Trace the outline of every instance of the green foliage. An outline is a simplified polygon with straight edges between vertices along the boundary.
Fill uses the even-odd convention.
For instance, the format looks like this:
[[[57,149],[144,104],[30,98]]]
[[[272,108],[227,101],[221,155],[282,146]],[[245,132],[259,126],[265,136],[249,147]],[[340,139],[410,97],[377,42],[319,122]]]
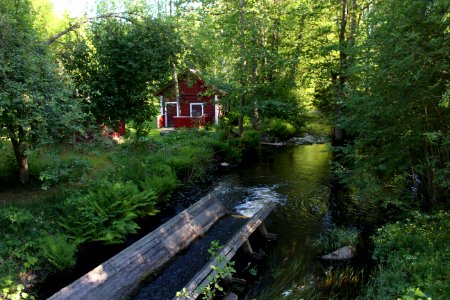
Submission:
[[[43,233],[43,228],[44,220],[42,216],[32,214],[29,210],[11,207],[0,208],[0,222],[2,237],[2,243],[0,249],[0,258],[4,261],[0,265],[0,274],[4,275],[9,273],[13,270],[17,271],[21,271],[35,266],[39,260],[39,244],[38,240]]]
[[[66,235],[60,234],[52,236],[44,236],[40,241],[41,245],[40,245],[42,253],[41,254],[49,263],[53,265],[56,270],[60,270],[68,269],[72,268],[75,264],[76,260],[75,256],[76,252],[77,244],[69,241]]]
[[[207,252],[211,254],[211,259],[215,259],[217,264],[211,267],[215,274],[213,278],[209,277],[209,284],[203,288],[202,293],[203,295],[202,300],[211,300],[218,295],[219,292],[224,292],[224,288],[220,285],[220,281],[226,278],[231,276],[236,272],[233,261],[225,262],[225,258],[219,255],[220,250],[223,246],[219,246],[219,241],[212,241],[210,247]]]
[[[211,259],[217,258],[220,251],[220,250],[224,247],[220,245],[220,241],[216,240],[213,241],[211,241],[210,246],[207,251],[211,256]]]
[[[249,151],[254,150],[259,148],[260,144],[260,137],[261,137],[259,132],[255,130],[248,130],[244,131],[242,136],[239,140],[240,146],[244,151]]]
[[[58,269],[63,266],[73,265],[75,261],[74,254],[75,245],[66,244],[60,244],[64,241],[60,234],[56,234],[57,239],[53,240],[53,233],[56,229],[53,222],[46,215],[22,208],[12,207],[2,207],[0,210],[0,234],[2,237],[2,242],[0,245],[0,294],[2,299],[34,299],[24,289],[23,284],[33,284],[36,272],[40,271],[44,273]],[[72,249],[67,252],[66,249]]]
[[[160,19],[149,17],[140,18],[131,13],[122,15],[127,20],[110,18],[103,19],[86,27],[84,34],[78,31],[66,36],[67,48],[60,54],[65,68],[73,77],[80,97],[86,104],[88,109],[97,119],[110,125],[120,120],[134,120],[138,135],[143,134],[145,130],[146,121],[156,114],[156,108],[152,103],[155,99],[152,94],[157,89],[157,84],[166,80],[173,68],[172,64],[179,49],[178,39],[173,26],[170,22]]]
[[[266,120],[266,122],[261,125],[262,129],[263,132],[267,135],[271,137],[279,138],[283,140],[286,140],[294,136],[297,130],[296,129],[293,125],[288,122],[281,119],[269,119],[271,120]]]
[[[27,299],[34,300],[35,298],[34,296],[30,296],[25,290],[25,288],[23,284],[15,284],[10,280],[5,280],[2,282],[0,282],[0,295],[1,299],[10,300],[14,300]]]
[[[418,288],[409,288],[406,294],[401,297],[402,298],[396,298],[399,300],[431,300],[432,298],[427,296],[427,295]]]
[[[29,1],[11,1],[7,0],[2,2],[0,9],[0,67],[0,128],[0,137],[10,139],[15,150],[16,160],[21,171],[20,178],[21,183],[27,183],[28,177],[26,162],[28,149],[55,139],[61,139],[79,128],[78,124],[82,116],[77,102],[70,98],[70,86],[67,79],[59,71],[56,65],[51,59],[43,42],[38,39],[37,34],[33,26],[33,18],[32,9]]]
[[[156,181],[165,181],[167,185],[175,187],[175,178],[185,183],[189,184],[202,179],[209,169],[214,158],[218,158],[232,162],[236,162],[239,158],[239,152],[233,145],[233,141],[227,141],[220,133],[195,130],[186,130],[182,131],[178,131],[163,138],[158,144],[151,140],[146,140],[140,139],[136,142],[121,146],[121,149],[111,157],[115,167],[115,173],[111,175],[123,181],[130,180],[143,186],[142,182],[155,180]]]
[[[212,153],[211,149],[195,146],[189,145],[184,146],[180,146],[176,148],[176,155],[173,155],[167,158],[166,162],[173,168],[177,175],[177,177],[184,181],[185,183],[189,183],[202,178],[205,174],[206,168],[210,163],[212,159]]]
[[[436,207],[448,198],[448,185],[442,186],[443,181],[447,182],[441,174],[447,173],[450,149],[447,139],[450,127],[450,109],[439,104],[444,99],[448,89],[448,77],[446,73],[450,66],[450,60],[447,51],[449,45],[448,32],[449,20],[446,16],[448,9],[448,1],[442,0],[429,2],[425,1],[409,0],[401,2],[390,0],[378,3],[371,10],[367,20],[370,33],[362,46],[355,49],[355,55],[359,58],[351,70],[351,74],[354,78],[353,86],[348,88],[348,95],[343,102],[343,114],[338,123],[354,140],[349,146],[348,152],[354,165],[348,167],[356,169],[356,177],[361,177],[361,172],[370,173],[382,182],[387,182],[399,174],[418,174],[424,186],[424,205],[431,207]]]
[[[169,200],[171,196],[173,191],[180,185],[178,181],[174,172],[168,172],[165,174],[160,174],[156,176],[146,177],[144,181],[139,186],[144,190],[153,190],[157,196],[158,202],[165,202]]]
[[[450,237],[449,232],[449,214],[442,211],[432,215],[427,215],[416,213],[404,221],[386,225],[379,229],[374,239],[375,247],[373,256],[380,265],[373,275],[361,299],[379,299],[380,295],[385,299],[395,299],[410,294],[410,287],[418,288],[434,299],[445,299],[450,292],[447,275],[450,271],[448,261],[450,251],[448,241]],[[422,297],[426,296],[415,295]]]
[[[79,195],[72,197],[64,201],[64,217],[60,219],[59,223],[64,229],[64,231],[70,238],[78,243],[99,241],[108,244],[113,244],[122,242],[127,234],[135,233],[139,226],[134,221],[138,216],[153,215],[158,211],[155,208],[156,196],[153,190],[139,191],[138,186],[130,182],[122,183],[117,182],[115,183],[104,180],[94,185],[87,194]]]
[[[12,146],[9,142],[3,141],[0,140],[0,150],[2,154],[0,157],[0,187],[6,187],[14,185],[16,180],[17,170],[17,163],[16,163]]]
[[[353,228],[334,227],[327,230],[322,234],[315,240],[313,242],[313,246],[318,252],[322,253],[326,253],[334,251],[342,247],[346,246],[350,246],[356,248],[358,241],[359,235],[359,231]]]
[[[60,156],[48,154],[48,158],[47,166],[40,174],[39,179],[42,183],[42,189],[45,190],[52,186],[56,184],[75,181],[79,181],[84,176],[91,170],[91,166],[90,162],[84,159],[74,158],[66,160],[61,160]]]

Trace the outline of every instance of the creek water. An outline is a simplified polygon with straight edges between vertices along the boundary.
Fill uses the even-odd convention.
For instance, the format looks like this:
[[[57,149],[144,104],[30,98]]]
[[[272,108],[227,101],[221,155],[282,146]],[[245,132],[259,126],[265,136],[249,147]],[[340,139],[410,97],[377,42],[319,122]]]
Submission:
[[[210,192],[218,195],[224,204],[237,215],[251,216],[266,201],[274,201],[278,203],[277,208],[272,213],[267,221],[269,231],[278,234],[278,241],[269,249],[263,249],[267,258],[262,266],[252,265],[252,275],[256,278],[251,288],[239,291],[241,296],[244,292],[249,299],[298,299],[302,297],[309,299],[314,295],[320,298],[321,294],[317,292],[317,279],[324,271],[324,267],[318,260],[311,243],[321,232],[331,226],[332,219],[328,211],[328,202],[330,198],[330,186],[329,181],[331,158],[331,153],[328,145],[307,145],[278,148],[264,148],[258,155],[257,160],[220,175]],[[160,274],[151,280],[136,294],[135,299],[171,299],[210,258],[207,250],[212,240],[219,240],[222,245],[233,235],[237,227],[244,222],[242,218],[231,217],[214,226],[208,233],[180,255]]]

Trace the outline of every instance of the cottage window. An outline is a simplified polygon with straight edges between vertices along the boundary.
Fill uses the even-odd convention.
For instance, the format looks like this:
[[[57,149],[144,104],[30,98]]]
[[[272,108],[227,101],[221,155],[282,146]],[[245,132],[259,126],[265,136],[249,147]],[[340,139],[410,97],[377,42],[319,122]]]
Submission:
[[[203,103],[192,103],[190,104],[191,112],[191,117],[193,117],[202,116],[204,114]]]

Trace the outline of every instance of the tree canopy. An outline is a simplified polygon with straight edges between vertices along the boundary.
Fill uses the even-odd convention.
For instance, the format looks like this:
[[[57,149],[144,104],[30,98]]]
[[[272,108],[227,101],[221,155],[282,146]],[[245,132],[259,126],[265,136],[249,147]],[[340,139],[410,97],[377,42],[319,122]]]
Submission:
[[[4,1],[0,9],[0,129],[0,137],[9,139],[13,146],[16,158],[20,171],[20,181],[25,184],[28,180],[27,150],[39,144],[45,143],[55,138],[62,138],[66,135],[73,133],[81,116],[77,101],[70,97],[70,88],[67,81],[49,56],[45,45],[39,38],[33,26],[34,19],[31,4],[27,1]]]
[[[167,79],[172,70],[172,65],[180,46],[172,24],[167,21],[137,16],[127,13],[120,18],[110,17],[87,25],[83,30],[75,31],[65,37],[66,46],[62,50],[60,54],[66,71],[71,75],[75,82],[77,96],[81,98],[83,102],[87,104],[87,108],[97,119],[109,124],[122,120],[136,120],[138,124],[150,118],[156,114],[155,108],[151,100],[159,84]]]

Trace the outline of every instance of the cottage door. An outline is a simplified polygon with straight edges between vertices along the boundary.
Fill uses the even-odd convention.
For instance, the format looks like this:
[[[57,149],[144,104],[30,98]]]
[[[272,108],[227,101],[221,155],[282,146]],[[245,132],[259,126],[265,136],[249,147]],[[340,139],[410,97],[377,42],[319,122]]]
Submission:
[[[177,108],[176,103],[167,103],[166,110],[167,108],[167,127],[174,127],[174,116],[178,115],[177,114]]]

